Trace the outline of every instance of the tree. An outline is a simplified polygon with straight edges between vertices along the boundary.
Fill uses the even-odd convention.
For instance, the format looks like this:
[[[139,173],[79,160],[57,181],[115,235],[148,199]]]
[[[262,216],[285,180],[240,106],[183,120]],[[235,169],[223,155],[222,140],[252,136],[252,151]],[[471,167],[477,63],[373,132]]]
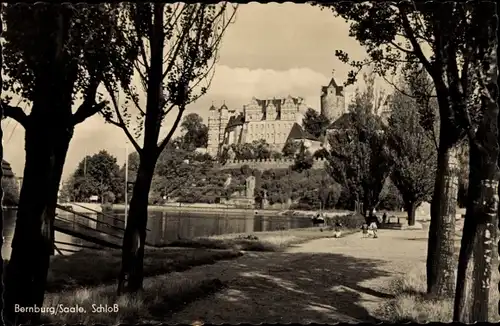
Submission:
[[[282,151],[283,155],[288,158],[294,158],[297,153],[300,149],[301,147],[301,143],[291,139],[289,139],[285,144],[285,145]]]
[[[196,113],[191,113],[183,118],[181,125],[181,129],[184,133],[182,139],[185,146],[189,147],[198,148],[202,147],[206,148],[208,140],[208,127],[203,123],[203,119]]]
[[[316,137],[320,137],[325,133],[326,129],[331,123],[324,115],[311,108],[308,108],[304,116],[303,121],[303,126],[305,131],[312,135]]]
[[[302,143],[299,151],[295,156],[294,165],[293,163],[292,170],[299,172],[299,173],[303,171],[308,170],[313,166],[314,161],[312,156],[303,143]]]
[[[106,102],[96,102],[97,90],[103,78],[103,74],[110,69],[112,60],[114,69],[127,70],[130,54],[116,51],[119,43],[114,37],[114,19],[113,4],[102,4],[97,5],[75,4],[39,4],[35,6],[10,4],[3,7],[3,17],[6,28],[3,33],[4,41],[4,67],[5,77],[2,90],[17,94],[27,103],[31,103],[31,111],[28,116],[20,107],[10,105],[11,98],[5,95],[2,99],[5,116],[15,120],[26,130],[25,143],[26,159],[10,261],[5,270],[5,319],[7,323],[26,323],[38,320],[39,314],[19,314],[14,308],[16,304],[23,306],[42,306],[45,284],[49,263],[49,258],[53,251],[53,225],[60,182],[67,151],[75,126],[102,109]],[[75,106],[75,100],[82,100],[81,105]]]
[[[70,197],[77,201],[87,201],[91,195],[98,195],[102,202],[106,194],[111,193],[116,197],[120,198],[123,192],[124,186],[124,180],[120,174],[120,168],[117,163],[117,159],[104,150],[100,150],[96,155],[88,156],[81,161],[72,176],[68,185]]]
[[[329,153],[329,151],[325,148],[321,148],[314,152],[313,157],[316,159],[326,159],[328,157]]]
[[[272,152],[269,145],[264,139],[257,141],[253,141],[251,144],[254,149],[255,157],[257,159],[270,159],[271,157]]]
[[[457,143],[466,135],[470,140],[475,139],[474,117],[467,109],[466,103],[469,97],[469,86],[471,77],[481,72],[469,69],[473,60],[481,60],[473,55],[479,41],[477,31],[487,24],[488,20],[476,21],[479,12],[492,9],[488,2],[474,3],[426,2],[366,2],[354,4],[341,2],[322,6],[350,22],[350,34],[367,50],[368,59],[360,61],[350,61],[348,54],[342,51],[336,51],[338,59],[355,67],[350,74],[349,82],[353,82],[363,66],[370,64],[374,66],[378,74],[392,84],[385,76],[396,75],[397,70],[405,65],[422,65],[432,79],[439,108],[439,145],[435,185],[431,207],[431,222],[429,232],[427,266],[427,293],[439,297],[454,293],[454,266],[453,262],[456,196],[453,192],[445,191],[455,186],[454,166],[450,166],[449,161],[453,161],[457,151]]]
[[[0,272],[0,279],[4,280],[3,279],[4,261],[3,256],[1,252],[1,248],[3,248],[3,209],[0,209],[0,234],[2,234],[2,238],[0,240],[0,262],[2,269]],[[0,164],[3,162],[3,130],[1,124],[2,119],[3,121],[3,103],[0,102]],[[0,99],[2,98],[3,82],[3,46],[0,42]],[[0,37],[3,32],[3,3],[0,3]],[[3,294],[0,299],[0,317],[3,316],[4,300],[3,301]],[[3,190],[3,186],[0,181],[0,198],[3,198],[4,194]],[[0,285],[0,293],[4,294],[4,285],[3,280]],[[0,165],[0,180],[3,179],[3,170]]]
[[[420,116],[418,110],[415,100],[404,95],[396,91],[391,98],[391,115],[389,119],[389,125],[387,129],[387,135],[390,159],[392,168],[391,179],[394,183],[402,196],[408,215],[408,225],[415,225],[415,209],[425,200],[429,200],[433,191],[435,176],[436,149],[424,130],[419,123]]]
[[[333,133],[330,137],[331,150],[327,160],[327,168],[332,178],[344,188],[358,204],[363,203],[363,215],[367,211],[371,212],[380,200],[380,195],[386,179],[390,172],[390,163],[383,124],[378,116],[374,115],[374,80],[373,75],[364,75],[367,88],[364,92],[357,91],[355,98],[349,109],[349,125],[347,129]]]
[[[330,209],[335,207],[339,199],[341,194],[342,188],[338,183],[332,181],[330,177],[322,179],[318,191],[319,198],[322,204],[322,209]]]
[[[469,151],[469,172],[466,208],[466,213],[459,257],[453,319],[459,322],[488,322],[489,302],[489,295],[493,260],[498,255],[494,254],[497,239],[498,211],[499,150],[500,144],[498,94],[497,82],[498,78],[498,60],[497,55],[498,41],[496,35],[499,11],[498,6],[489,3],[478,7],[472,14],[471,20],[476,29],[470,31],[476,34],[474,51],[471,60],[470,71],[473,77],[468,85],[473,89],[469,91],[474,95],[468,103],[469,112],[476,113],[477,121],[474,132],[469,131],[468,143]]]
[[[134,74],[139,78],[146,101],[141,103],[138,89],[131,82],[131,74],[124,74],[120,71],[113,71],[113,77],[105,81],[106,90],[110,97],[113,108],[102,113],[106,121],[122,129],[134,147],[139,156],[139,163],[131,200],[127,224],[123,242],[121,271],[119,277],[118,293],[139,291],[142,287],[144,250],[146,233],[148,200],[155,168],[159,156],[170,140],[181,121],[182,116],[187,106],[206,93],[212,79],[222,37],[228,26],[233,20],[236,8],[227,3],[211,4],[120,3],[115,5],[120,9],[121,19],[117,28],[118,39],[124,40],[126,51],[138,51],[140,55],[132,60],[135,69]],[[160,137],[161,125],[169,113],[174,115],[172,126],[166,135]],[[126,98],[124,105],[117,100],[121,92]],[[138,137],[143,137],[143,147],[138,144]],[[136,125],[131,124],[132,115],[137,120]]]

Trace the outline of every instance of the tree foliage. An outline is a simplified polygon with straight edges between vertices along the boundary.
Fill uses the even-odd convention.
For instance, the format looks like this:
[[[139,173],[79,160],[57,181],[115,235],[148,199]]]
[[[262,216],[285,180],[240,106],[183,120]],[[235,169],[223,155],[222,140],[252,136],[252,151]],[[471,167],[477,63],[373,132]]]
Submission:
[[[120,168],[117,163],[117,159],[104,150],[102,150],[92,156],[88,156],[82,160],[68,182],[65,186],[67,188],[66,192],[73,201],[87,202],[92,195],[98,195],[100,200],[103,200],[112,193],[115,200],[123,200],[124,184],[123,176],[120,172]]]
[[[387,136],[389,151],[389,155],[392,168],[391,179],[399,190],[403,198],[408,215],[410,225],[415,224],[415,209],[419,206],[422,201],[430,201],[434,187],[437,152],[436,148],[424,129],[419,122],[420,116],[417,103],[414,99],[396,91],[391,98],[391,116],[389,119],[389,125],[387,129]]]
[[[232,156],[228,153],[232,153],[232,154],[236,160],[250,160],[269,159],[277,154],[277,152],[273,151],[268,143],[263,139],[259,140],[255,140],[250,143],[246,143],[232,144],[228,147],[224,148],[222,156]]]
[[[314,161],[313,157],[303,142],[301,143],[300,144],[300,148],[298,152],[295,156],[294,165],[293,163],[292,170],[299,172],[300,172],[311,169],[313,165]]]
[[[365,211],[373,209],[380,199],[380,194],[385,181],[390,171],[390,164],[383,124],[378,116],[374,115],[374,99],[373,78],[366,76],[367,89],[363,92],[358,91],[353,102],[349,108],[349,126],[344,130],[340,130],[330,135],[330,144],[331,150],[328,159],[328,169],[333,179],[344,187],[351,197],[363,204]]]
[[[10,262],[6,271],[5,308],[5,319],[7,323],[19,323],[36,322],[41,314],[19,314],[15,309],[16,304],[22,306],[40,306],[43,301],[46,278],[50,257],[53,251],[53,225],[60,182],[67,151],[75,126],[102,109],[106,102],[100,101],[97,90],[103,78],[103,73],[113,67],[124,70],[130,69],[131,62],[115,37],[113,4],[92,5],[67,3],[63,4],[39,3],[35,5],[25,4],[10,4],[2,6],[5,30],[3,34],[4,58],[3,67],[5,80],[2,86],[4,91],[2,101],[5,116],[15,120],[26,130],[25,139],[26,161],[23,175],[24,179],[20,196]],[[13,102],[7,91],[18,95],[32,109],[29,113]],[[78,100],[82,100],[79,105],[75,105]]]
[[[191,113],[183,118],[181,125],[181,129],[184,133],[182,140],[183,146],[190,148],[206,148],[208,141],[208,128],[203,122],[203,118],[196,113]]]
[[[138,153],[143,151],[136,140],[144,136],[155,145],[146,144],[154,147],[154,156],[157,158],[171,138],[178,125],[187,106],[205,94],[211,82],[214,72],[215,63],[218,57],[218,49],[224,33],[234,17],[235,12],[229,3],[213,4],[145,4],[122,3],[114,5],[121,11],[118,21],[118,38],[125,44],[124,48],[137,54],[132,60],[134,68],[133,76],[138,78],[139,84],[132,83],[132,74],[122,71],[112,71],[112,75],[107,78],[105,84],[113,106],[102,113],[107,122],[122,128]],[[160,137],[160,128],[167,116],[175,112],[172,126],[165,136]],[[123,103],[119,101],[119,95],[124,95],[125,99]]]
[[[301,147],[301,143],[295,140],[291,139],[289,139],[285,144],[285,145],[282,150],[284,157],[289,158],[295,158],[295,156],[299,151]]]
[[[308,108],[304,116],[303,121],[303,126],[305,131],[310,134],[318,138],[322,136],[331,122],[329,119],[322,114],[311,108]]]
[[[464,2],[417,2],[409,1],[391,2],[363,2],[354,4],[345,2],[318,4],[324,8],[331,9],[335,15],[342,17],[350,24],[349,33],[366,49],[368,56],[365,60],[358,61],[350,59],[348,54],[341,50],[336,51],[336,55],[343,62],[348,63],[355,69],[349,73],[348,83],[352,83],[363,66],[372,65],[377,73],[389,83],[394,85],[388,78],[403,67],[422,66],[432,79],[439,109],[439,141],[437,170],[431,210],[427,266],[427,293],[439,296],[446,296],[454,292],[453,265],[452,259],[454,250],[453,237],[455,226],[454,212],[456,205],[455,195],[447,193],[454,172],[450,162],[455,154],[457,144],[465,135],[472,144],[480,145],[476,132],[484,107],[474,105],[473,89],[480,84],[481,93],[492,101],[497,102],[488,86],[486,69],[484,64],[492,60],[489,50],[491,46],[490,31],[495,13],[494,4],[485,1],[480,3]]]
[[[46,74],[47,62],[53,62],[53,51],[40,51],[55,42],[53,34],[59,32],[62,52],[60,64],[64,70],[65,86],[60,92],[73,103],[79,100],[84,100],[76,109],[68,122],[73,125],[80,123],[103,108],[106,102],[95,103],[98,94],[97,90],[104,77],[104,73],[112,69],[119,70],[126,74],[130,74],[132,67],[131,58],[133,53],[124,48],[115,34],[116,14],[111,4],[88,5],[82,4],[40,4],[33,6],[26,4],[5,6],[4,18],[7,27],[3,35],[5,40],[4,51],[4,66],[5,78],[3,89],[18,95],[27,103],[34,101],[39,96],[47,96],[38,93]],[[5,104],[6,116],[14,119],[24,127],[28,126],[26,114],[20,107],[8,105],[12,100],[12,96],[6,96],[2,99]],[[63,29],[58,31],[59,27],[42,19],[46,15],[58,15],[62,19]]]

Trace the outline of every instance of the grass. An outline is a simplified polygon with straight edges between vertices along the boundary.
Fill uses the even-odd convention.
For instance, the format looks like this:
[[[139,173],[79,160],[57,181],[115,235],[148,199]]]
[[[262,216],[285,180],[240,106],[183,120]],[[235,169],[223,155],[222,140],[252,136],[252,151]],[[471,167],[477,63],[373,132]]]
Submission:
[[[417,323],[436,322],[443,322],[447,323],[452,321],[453,311],[453,298],[440,300],[430,299],[426,298],[426,276],[424,267],[413,268],[409,273],[395,279],[391,285],[391,291],[396,297],[385,302],[383,306],[379,309],[378,313],[386,322],[397,323],[413,322]],[[500,274],[497,268],[494,267],[492,271],[492,277],[490,284],[489,317],[490,322],[496,322],[500,321],[500,316],[498,312],[498,304],[500,296],[496,286],[500,280]],[[495,262],[494,266],[498,266]]]
[[[42,322],[58,324],[101,324],[116,325],[122,323],[130,324],[141,323],[159,323],[174,312],[180,310],[188,303],[220,290],[226,285],[218,279],[191,280],[181,273],[175,272],[144,279],[143,292],[132,295],[123,295],[119,297],[116,294],[116,286],[112,285],[89,288],[81,288],[65,292],[48,294],[45,298],[44,305],[51,307],[61,306],[66,307],[73,307],[77,305],[85,309],[86,313],[68,313],[44,314]],[[117,307],[117,311],[96,313],[92,310],[95,304],[102,306]]]
[[[64,256],[53,256],[47,280],[47,292],[56,292],[80,288],[84,287],[115,283],[121,266],[121,250],[105,250],[101,251],[87,250],[83,250],[72,255]],[[146,249],[144,261],[144,273],[145,277],[155,276],[172,272],[181,272],[196,266],[211,264],[224,259],[232,259],[243,255],[239,252],[230,250],[220,251],[201,249],[164,249],[153,248]]]
[[[302,229],[294,229],[275,231],[258,232],[247,234],[229,234],[191,239],[179,240],[169,243],[168,247],[186,247],[197,248],[220,249],[227,249],[249,251],[278,252],[282,251],[291,246],[316,239],[333,237],[333,232],[328,230],[320,231],[320,228],[306,228]],[[359,231],[356,229],[344,229],[341,233],[344,235]]]

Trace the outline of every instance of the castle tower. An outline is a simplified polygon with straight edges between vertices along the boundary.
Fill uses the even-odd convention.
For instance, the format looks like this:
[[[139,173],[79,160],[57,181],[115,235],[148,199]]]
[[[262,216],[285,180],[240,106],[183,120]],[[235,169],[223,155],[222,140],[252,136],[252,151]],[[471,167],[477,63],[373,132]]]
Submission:
[[[332,122],[338,119],[345,111],[345,98],[344,93],[343,86],[338,86],[335,81],[333,75],[331,79],[327,86],[323,86],[321,92],[321,113],[326,117]]]
[[[250,104],[244,106],[245,117],[245,121],[251,122],[260,121],[262,120],[263,116],[262,108],[255,97],[253,97],[251,102],[250,103]]]
[[[209,108],[208,127],[208,139],[207,150],[208,154],[215,158],[218,154],[219,147],[220,141],[219,135],[220,125],[220,121],[219,112],[213,105]]]
[[[219,145],[223,145],[225,138],[225,133],[229,120],[229,111],[228,107],[224,104],[223,104],[220,109],[219,122]]]

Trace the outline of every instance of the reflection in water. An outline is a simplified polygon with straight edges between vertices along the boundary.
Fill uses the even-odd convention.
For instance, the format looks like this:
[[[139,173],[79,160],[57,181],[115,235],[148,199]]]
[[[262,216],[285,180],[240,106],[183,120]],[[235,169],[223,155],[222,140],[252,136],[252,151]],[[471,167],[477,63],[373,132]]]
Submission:
[[[244,213],[233,213],[229,212],[215,213],[204,213],[153,211],[149,211],[147,241],[150,245],[162,245],[178,239],[187,239],[204,236],[218,235],[232,233],[244,233],[308,227],[312,225],[308,218],[304,218],[284,216],[275,216],[269,217],[255,214],[252,209]],[[71,229],[83,232],[89,232],[89,228],[99,231],[122,236],[124,231],[119,230],[124,227],[123,219],[124,215],[123,210],[113,210],[111,214],[115,217],[115,219],[94,214],[84,214],[107,224],[99,223],[65,212],[58,212],[58,216],[64,219]],[[2,254],[4,258],[10,257],[10,246],[14,230],[16,209],[4,209],[4,230],[5,242],[2,248]],[[55,232],[56,245],[65,255],[80,249],[69,244],[96,246],[91,243],[59,232]],[[105,237],[110,239],[110,235]]]

